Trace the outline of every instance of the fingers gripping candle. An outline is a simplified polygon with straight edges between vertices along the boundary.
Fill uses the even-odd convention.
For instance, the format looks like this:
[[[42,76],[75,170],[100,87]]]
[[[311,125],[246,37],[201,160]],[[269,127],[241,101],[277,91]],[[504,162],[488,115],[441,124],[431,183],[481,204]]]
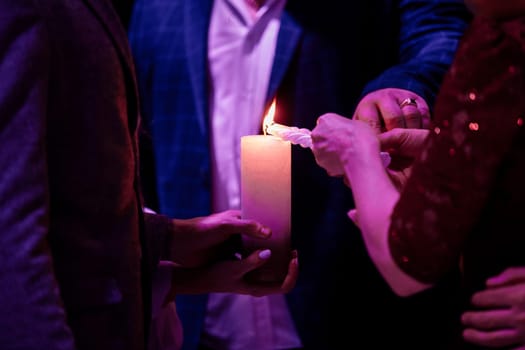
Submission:
[[[270,135],[252,135],[241,137],[241,195],[242,217],[256,220],[272,229],[272,236],[267,239],[262,239],[243,237],[243,245],[247,252],[262,248],[268,248],[273,252],[270,260],[258,269],[251,272],[247,277],[262,282],[280,282],[286,276],[291,255],[290,235],[291,231],[291,143]]]

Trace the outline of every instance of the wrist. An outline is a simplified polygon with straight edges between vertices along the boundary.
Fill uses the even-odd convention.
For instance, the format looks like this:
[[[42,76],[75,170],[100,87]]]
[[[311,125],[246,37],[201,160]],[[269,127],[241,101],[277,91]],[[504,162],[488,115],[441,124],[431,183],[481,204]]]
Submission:
[[[185,229],[185,225],[184,220],[180,219],[171,219],[168,232],[167,243],[165,247],[165,260],[167,260],[176,263],[180,263],[177,261],[175,249],[177,249],[177,236],[179,236],[183,233]]]
[[[355,151],[351,150],[342,153],[341,160],[341,164],[343,165],[343,169],[346,176],[349,180],[351,182],[352,177],[362,175],[366,177],[370,174],[372,174],[380,171],[384,172],[385,167],[383,165],[383,161],[380,155],[379,150],[372,150],[368,147],[363,153],[358,156],[355,155]]]

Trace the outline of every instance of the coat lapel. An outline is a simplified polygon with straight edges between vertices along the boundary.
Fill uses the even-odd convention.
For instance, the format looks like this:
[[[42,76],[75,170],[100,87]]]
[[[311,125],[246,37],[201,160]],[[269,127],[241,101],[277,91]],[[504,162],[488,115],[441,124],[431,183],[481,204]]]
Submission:
[[[207,67],[208,27],[211,15],[213,0],[193,0],[185,2],[184,26],[185,30],[185,48],[194,95],[195,96],[200,128],[202,132],[206,132],[207,128],[208,103],[207,96],[207,75],[202,73],[207,71]],[[302,32],[302,28],[293,17],[284,10],[281,22],[281,26],[278,37],[275,59],[273,66],[267,95],[268,103],[274,96],[290,63]]]
[[[129,79],[132,84],[132,92],[134,96],[134,100],[128,99],[128,104],[130,120],[129,121],[130,132],[133,133],[138,122],[138,92],[132,55],[128,42],[127,34],[117,14],[109,0],[83,0],[86,5],[91,9],[100,22],[111,39],[116,48],[123,63],[125,74]],[[131,86],[127,84],[129,89]]]
[[[279,86],[290,63],[302,32],[302,28],[290,14],[285,10],[282,15],[280,29],[277,42],[276,53],[269,84],[267,96],[268,101],[274,97]]]
[[[200,130],[202,133],[207,134],[207,128],[208,103],[207,94],[207,58],[208,36],[208,25],[210,21],[213,0],[193,0],[185,2],[184,14],[185,44],[186,57],[188,61],[189,70],[193,92],[196,100],[196,105]]]
[[[128,66],[131,71],[133,66],[131,51],[128,44],[127,34],[118,16],[109,0],[83,0],[90,9],[94,12],[119,51],[119,52],[127,66]]]

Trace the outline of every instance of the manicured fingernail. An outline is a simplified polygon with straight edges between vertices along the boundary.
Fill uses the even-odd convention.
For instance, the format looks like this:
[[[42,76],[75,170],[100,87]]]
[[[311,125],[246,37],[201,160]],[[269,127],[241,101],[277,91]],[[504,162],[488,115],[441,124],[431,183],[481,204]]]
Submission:
[[[271,250],[267,249],[262,251],[257,255],[261,258],[261,259],[266,260],[270,258],[271,256]]]

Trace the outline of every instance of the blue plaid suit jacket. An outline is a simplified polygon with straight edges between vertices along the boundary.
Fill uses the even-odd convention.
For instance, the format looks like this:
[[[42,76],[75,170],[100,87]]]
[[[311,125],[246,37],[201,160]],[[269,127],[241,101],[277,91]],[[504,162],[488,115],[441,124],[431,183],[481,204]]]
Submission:
[[[278,122],[312,129],[319,115],[330,111],[350,116],[361,96],[374,90],[392,87],[412,90],[426,99],[431,105],[468,19],[468,14],[460,1],[390,1],[368,0],[346,4],[342,1],[289,0],[283,15],[267,99],[268,103],[276,96],[279,102]],[[386,338],[390,347],[398,344],[406,348],[412,345],[403,338],[418,332],[423,337],[431,336],[429,318],[439,322],[448,317],[456,317],[451,307],[438,302],[443,293],[451,293],[446,287],[409,300],[401,300],[392,294],[372,265],[357,230],[346,216],[346,212],[353,204],[351,196],[340,180],[331,178],[316,164],[309,149],[293,148],[292,215],[293,242],[300,252],[301,272],[297,287],[287,297],[294,321],[307,349],[333,349],[339,341],[347,342],[347,326],[336,322],[336,315],[350,314],[362,324],[352,332],[355,343],[372,326],[385,337],[365,338],[368,344],[379,347]],[[213,0],[138,0],[133,12],[129,35],[136,62],[145,125],[151,136],[155,175],[148,183],[155,181],[159,209],[165,214],[182,218],[210,214],[211,196],[207,82],[207,32]],[[178,296],[177,305],[185,330],[184,349],[195,349],[202,330],[207,296]],[[347,281],[352,281],[352,289],[345,288]]]

